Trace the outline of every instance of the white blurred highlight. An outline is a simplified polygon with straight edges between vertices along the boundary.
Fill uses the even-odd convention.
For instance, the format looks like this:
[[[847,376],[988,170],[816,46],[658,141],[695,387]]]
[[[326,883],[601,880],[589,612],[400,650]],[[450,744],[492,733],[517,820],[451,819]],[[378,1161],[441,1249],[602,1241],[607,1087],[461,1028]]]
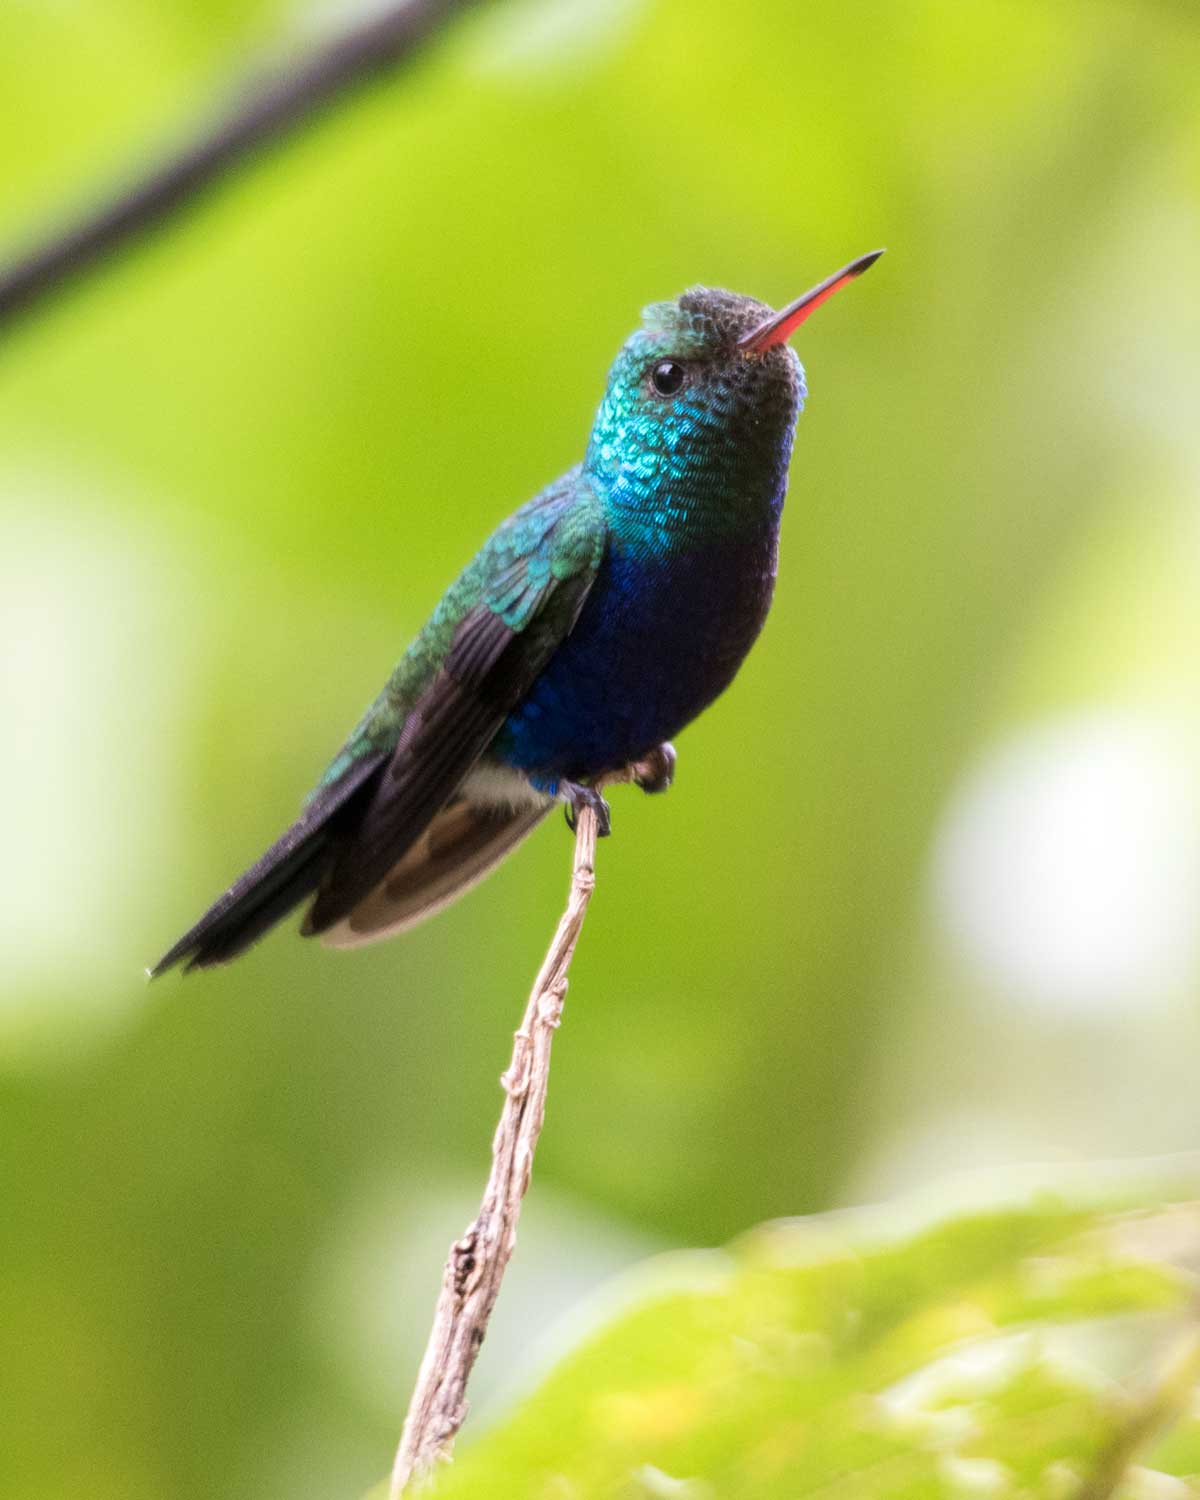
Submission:
[[[103,518],[82,508],[69,484],[29,474],[0,477],[0,715],[0,783],[4,788],[4,856],[0,875],[0,1056],[72,1055],[83,1042],[104,1032],[145,994],[144,953],[128,951],[129,934],[141,931],[149,895],[144,872],[163,865],[178,793],[154,748],[154,727],[171,719],[170,705],[191,677],[197,633],[183,628],[171,586],[174,556],[156,545],[143,523],[123,533],[116,508],[106,508]]]
[[[937,916],[953,944],[990,991],[1031,1005],[1066,1012],[1121,1011],[1171,999],[1196,976],[1200,917],[1200,825],[1195,762],[1182,729],[1150,711],[1093,712],[1036,729],[986,757],[949,807],[934,853],[934,893]]]

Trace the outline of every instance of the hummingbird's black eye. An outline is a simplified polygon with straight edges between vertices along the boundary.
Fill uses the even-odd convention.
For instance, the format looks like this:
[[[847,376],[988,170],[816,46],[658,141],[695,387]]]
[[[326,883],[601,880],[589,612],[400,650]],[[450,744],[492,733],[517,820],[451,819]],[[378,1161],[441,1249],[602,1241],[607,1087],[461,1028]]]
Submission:
[[[686,369],[680,362],[670,359],[665,359],[656,364],[651,371],[651,383],[656,393],[664,397],[673,395],[683,386],[686,376]]]

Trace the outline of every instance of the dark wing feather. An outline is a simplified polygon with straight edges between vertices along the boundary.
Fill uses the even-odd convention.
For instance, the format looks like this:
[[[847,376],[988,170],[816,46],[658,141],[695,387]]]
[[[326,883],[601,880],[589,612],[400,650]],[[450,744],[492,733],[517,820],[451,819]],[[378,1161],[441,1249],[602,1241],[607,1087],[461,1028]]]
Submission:
[[[357,760],[336,782],[319,790],[285,834],[213,904],[203,917],[168,950],[149,972],[152,978],[185,960],[188,970],[227,961],[236,956],[317,887],[328,865],[332,843],[341,829],[354,819],[374,779],[379,777],[388,758],[384,751]]]
[[[554,620],[540,620],[518,631],[486,603],[474,607],[461,622],[445,664],[408,717],[389,768],[380,779],[354,836],[340,849],[304,923],[305,934],[320,934],[339,922],[383,880],[450,799],[574,621],[592,579],[590,574],[558,585],[548,584],[544,593],[554,593]]]

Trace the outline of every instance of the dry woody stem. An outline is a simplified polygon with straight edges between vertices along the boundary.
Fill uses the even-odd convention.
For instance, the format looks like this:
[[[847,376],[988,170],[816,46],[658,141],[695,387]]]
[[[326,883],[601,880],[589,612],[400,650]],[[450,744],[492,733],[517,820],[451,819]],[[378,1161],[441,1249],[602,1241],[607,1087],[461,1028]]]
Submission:
[[[431,1332],[405,1422],[391,1480],[391,1500],[398,1500],[409,1484],[449,1457],[452,1444],[467,1414],[466,1386],[516,1241],[516,1227],[544,1117],[552,1041],[560,1020],[567,987],[567,976],[593,890],[597,821],[594,811],[585,807],[578,816],[572,878],[567,906],[539,972],[514,1041],[510,1065],[501,1080],[506,1096],[493,1142],[491,1170],[478,1215],[461,1238],[451,1246]]]
[[[1146,1389],[1130,1402],[1123,1419],[1100,1454],[1094,1471],[1082,1481],[1071,1500],[1110,1500],[1130,1479],[1137,1457],[1153,1440],[1179,1420],[1196,1398],[1197,1383],[1200,1379],[1200,1325],[1196,1320],[1200,1304],[1195,1304],[1186,1327],[1170,1344],[1161,1359],[1159,1367]]]

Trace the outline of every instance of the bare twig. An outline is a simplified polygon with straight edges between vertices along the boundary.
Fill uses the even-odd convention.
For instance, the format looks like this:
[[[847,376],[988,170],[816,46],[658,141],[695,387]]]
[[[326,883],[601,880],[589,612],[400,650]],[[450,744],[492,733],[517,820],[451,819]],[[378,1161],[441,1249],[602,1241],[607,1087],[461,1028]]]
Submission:
[[[261,147],[283,139],[344,96],[405,59],[472,0],[403,0],[340,34],[317,51],[253,89],[223,117],[180,152],[128,189],[0,271],[0,327],[29,311],[56,290],[90,270],[117,249],[141,237],[192,204]]]
[[[1125,1412],[1124,1417],[1098,1458],[1095,1469],[1079,1485],[1073,1500],[1110,1500],[1128,1477],[1138,1455],[1161,1433],[1172,1426],[1195,1400],[1197,1384],[1200,1379],[1200,1327],[1194,1319],[1198,1308],[1194,1308],[1188,1324],[1167,1349],[1153,1380]]]
[[[446,1459],[467,1413],[466,1386],[515,1243],[516,1226],[544,1116],[553,1035],[560,1022],[569,969],[593,889],[597,822],[595,812],[585,807],[578,816],[572,879],[567,906],[533,987],[502,1082],[506,1095],[494,1139],[491,1171],[477,1218],[451,1247],[429,1340],[409,1408],[390,1483],[392,1500],[398,1500],[410,1481],[426,1474],[441,1459]]]

